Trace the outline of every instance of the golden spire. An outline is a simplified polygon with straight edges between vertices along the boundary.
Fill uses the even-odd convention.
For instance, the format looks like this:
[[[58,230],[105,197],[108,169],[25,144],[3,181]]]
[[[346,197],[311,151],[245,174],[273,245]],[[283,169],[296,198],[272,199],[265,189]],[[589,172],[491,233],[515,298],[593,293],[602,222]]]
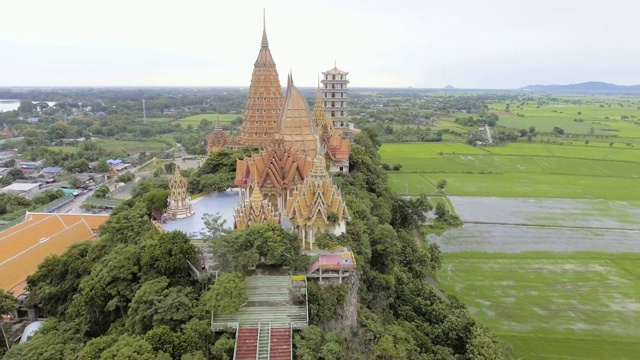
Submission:
[[[313,115],[315,122],[317,128],[319,133],[322,133],[323,127],[325,124],[331,126],[331,122],[327,121],[325,111],[323,106],[321,94],[319,90],[318,90],[313,110]]]
[[[266,11],[263,7],[263,32],[261,46],[263,48],[268,48],[268,42],[266,30]]]
[[[326,169],[326,163],[323,149],[321,148],[320,143],[316,136],[316,145],[317,149],[316,156],[313,163],[313,167],[311,170],[309,177],[316,179],[323,179],[327,177],[328,173]]]
[[[257,183],[258,182],[254,180],[253,189],[250,199],[250,201],[254,207],[256,207],[260,205],[263,200],[263,197],[261,192]]]

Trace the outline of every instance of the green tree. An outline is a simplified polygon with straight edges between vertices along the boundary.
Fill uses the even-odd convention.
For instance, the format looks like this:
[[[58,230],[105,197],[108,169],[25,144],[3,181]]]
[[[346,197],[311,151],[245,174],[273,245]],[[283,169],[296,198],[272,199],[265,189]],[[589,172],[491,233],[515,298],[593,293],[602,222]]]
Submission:
[[[171,193],[171,190],[165,190],[155,189],[145,193],[142,199],[149,214],[156,212],[161,212],[165,210],[168,206],[168,199]]]
[[[191,289],[186,287],[169,287],[169,280],[165,277],[161,277],[146,282],[136,291],[135,295],[131,301],[126,321],[126,325],[131,333],[139,334],[143,334],[155,327],[160,326],[167,326],[172,330],[176,330],[190,319],[195,295]]]
[[[64,316],[78,289],[81,280],[90,273],[93,262],[87,257],[92,246],[92,242],[84,242],[72,245],[69,249],[59,256],[53,255],[46,258],[38,266],[37,271],[33,274],[27,277],[27,283],[30,290],[29,296],[27,299],[27,306],[39,308],[44,315],[58,317]]]
[[[164,167],[163,167],[166,173],[171,174],[173,173],[176,167],[176,165],[174,162],[170,162],[166,164],[165,163]]]
[[[447,214],[446,207],[444,203],[444,202],[441,201],[436,204],[435,213],[438,219],[442,220],[445,219],[445,218]]]
[[[448,184],[446,179],[442,179],[437,182],[437,187],[438,191],[442,193]]]
[[[189,238],[183,231],[172,231],[160,234],[160,235],[147,240],[141,258],[142,271],[145,278],[161,276],[166,276],[170,281],[171,285],[188,285],[191,279],[190,266],[195,262],[196,256],[196,250]]]
[[[151,345],[141,336],[133,336],[125,335],[120,337],[113,345],[101,354],[100,359],[105,360],[127,359],[134,360],[169,360],[172,358],[168,354],[161,352],[154,351]]]
[[[4,290],[0,288],[0,315],[8,314],[14,312],[16,308],[16,300],[11,293]],[[0,321],[0,330],[2,330],[2,333],[7,350],[10,348],[10,342],[6,332],[10,332],[11,327],[5,331],[5,325],[4,321]]]
[[[109,187],[103,185],[99,187],[94,191],[93,196],[97,198],[105,198],[109,193],[110,192]]]
[[[267,265],[285,265],[290,262],[290,258],[298,255],[300,251],[300,246],[296,236],[277,225],[270,223],[258,223],[243,229],[234,231],[214,239],[209,240],[213,252],[223,268],[240,270],[244,268],[256,266],[262,257]]]
[[[207,309],[215,314],[231,314],[236,313],[239,309],[248,299],[247,290],[247,283],[243,274],[239,272],[229,272],[220,276],[209,290],[204,296],[204,302]]]

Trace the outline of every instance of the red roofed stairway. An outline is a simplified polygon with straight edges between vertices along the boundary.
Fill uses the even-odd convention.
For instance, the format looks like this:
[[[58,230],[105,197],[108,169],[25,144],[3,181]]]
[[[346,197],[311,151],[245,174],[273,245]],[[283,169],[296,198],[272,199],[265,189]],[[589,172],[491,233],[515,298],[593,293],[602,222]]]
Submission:
[[[269,360],[288,360],[292,359],[292,334],[291,327],[271,327],[270,332]]]
[[[241,360],[255,360],[257,355],[258,335],[258,327],[240,327],[237,334],[236,341],[236,345],[234,353],[234,359]]]

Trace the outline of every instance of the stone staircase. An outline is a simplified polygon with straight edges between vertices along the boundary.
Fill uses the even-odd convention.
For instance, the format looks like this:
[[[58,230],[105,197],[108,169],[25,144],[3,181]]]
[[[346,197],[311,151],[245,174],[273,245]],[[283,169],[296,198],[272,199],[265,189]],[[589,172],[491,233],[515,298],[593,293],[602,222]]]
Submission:
[[[308,324],[308,314],[306,305],[294,305],[292,301],[292,276],[253,276],[247,278],[248,299],[246,304],[242,306],[236,314],[214,316],[212,323],[212,330],[218,331],[228,326],[236,327],[236,345],[234,351],[234,359],[241,360],[252,359],[277,360],[292,359],[292,328],[300,328]]]

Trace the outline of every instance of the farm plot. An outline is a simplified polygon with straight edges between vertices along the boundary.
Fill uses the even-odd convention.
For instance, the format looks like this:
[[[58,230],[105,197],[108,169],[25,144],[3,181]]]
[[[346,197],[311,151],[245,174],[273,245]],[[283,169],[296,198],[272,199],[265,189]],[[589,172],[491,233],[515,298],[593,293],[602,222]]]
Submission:
[[[623,229],[632,230],[640,230],[640,201],[620,201],[581,199],[556,199],[520,198],[471,197],[448,196],[461,220],[466,222],[496,224],[533,225]]]
[[[203,119],[208,121],[215,122],[219,119],[222,122],[231,122],[237,118],[242,116],[237,114],[201,114],[197,115],[194,115],[172,121],[175,125],[177,123],[182,125],[180,126],[184,126],[191,125],[197,127]]]
[[[429,235],[429,241],[438,244],[443,252],[466,252],[464,251],[515,253],[534,251],[574,252],[581,251],[622,252],[640,252],[640,230],[582,228],[488,224],[482,224],[466,223],[462,227],[450,230],[441,235]]]
[[[441,179],[446,179],[448,183],[446,191],[450,195],[469,196],[527,197],[552,198],[598,199],[621,200],[640,200],[640,191],[629,191],[640,187],[640,178],[624,178],[545,174],[521,173],[490,174],[467,173],[390,173],[389,178],[392,188],[400,194],[409,195],[416,195],[421,193],[436,194],[437,190],[435,184]]]
[[[546,253],[498,254],[470,253],[445,254],[444,266],[438,275],[439,286],[462,300],[481,323],[495,331],[501,339],[510,344],[515,359],[636,359],[640,351],[640,275],[636,267],[629,265],[640,263],[640,254],[602,254],[582,253],[562,254]]]

